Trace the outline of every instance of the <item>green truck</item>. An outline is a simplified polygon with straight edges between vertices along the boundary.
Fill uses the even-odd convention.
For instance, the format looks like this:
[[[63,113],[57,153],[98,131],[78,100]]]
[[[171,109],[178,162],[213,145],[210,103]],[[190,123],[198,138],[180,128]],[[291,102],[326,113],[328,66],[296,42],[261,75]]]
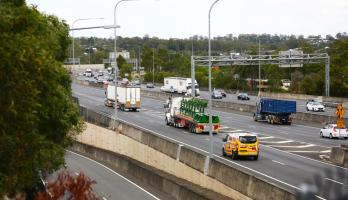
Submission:
[[[200,133],[209,132],[209,115],[205,113],[205,108],[207,108],[208,102],[205,100],[194,98],[175,97],[168,100],[164,106],[166,109],[165,114],[165,118],[166,124],[172,126],[181,128],[186,127],[188,128],[190,132],[195,133]],[[218,116],[213,115],[212,117],[213,129],[213,133],[218,133],[220,130],[220,122]]]

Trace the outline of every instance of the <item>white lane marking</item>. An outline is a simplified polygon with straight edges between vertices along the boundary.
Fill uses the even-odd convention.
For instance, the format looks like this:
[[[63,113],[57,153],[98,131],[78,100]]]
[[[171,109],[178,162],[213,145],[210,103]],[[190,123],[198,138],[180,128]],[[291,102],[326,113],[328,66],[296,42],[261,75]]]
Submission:
[[[313,161],[318,162],[322,164],[327,165],[338,168],[345,170],[347,170],[348,172],[348,169],[346,168],[335,165],[328,163],[318,160],[317,160],[307,157],[293,153],[286,151],[280,150],[276,148],[274,148],[270,146],[260,144],[260,146],[262,146],[273,149],[274,150],[278,151],[292,155],[299,157],[301,157],[303,159],[307,159]]]
[[[284,165],[286,165],[284,163],[274,160],[271,161],[277,163],[279,164]]]
[[[308,144],[306,145],[293,146],[289,146],[275,145],[269,145],[276,148],[306,148],[315,146],[317,145],[312,144]]]
[[[147,191],[130,180],[119,174],[113,170],[106,166],[92,159],[87,157],[71,151],[67,150],[66,151],[68,152],[76,155],[86,159],[99,165],[103,167],[111,172],[127,181],[135,186],[152,197],[157,200],[161,200],[155,196]]]
[[[328,150],[324,150],[326,151],[288,151],[286,152],[297,153],[328,153],[331,152],[329,149],[329,152],[327,152]]]
[[[325,179],[339,184],[343,185],[343,183],[329,178],[323,178]]]
[[[268,144],[272,143],[277,144],[281,144],[295,142],[292,140],[285,140],[281,141],[262,141],[262,143],[267,143]]]
[[[242,130],[222,130],[222,132],[224,132],[224,133],[240,133],[240,132],[243,132]],[[246,132],[244,131],[244,132]]]
[[[275,137],[272,136],[267,136],[263,137],[259,137],[259,140],[270,139]]]
[[[107,200],[107,198],[103,197],[102,198],[103,200]]]

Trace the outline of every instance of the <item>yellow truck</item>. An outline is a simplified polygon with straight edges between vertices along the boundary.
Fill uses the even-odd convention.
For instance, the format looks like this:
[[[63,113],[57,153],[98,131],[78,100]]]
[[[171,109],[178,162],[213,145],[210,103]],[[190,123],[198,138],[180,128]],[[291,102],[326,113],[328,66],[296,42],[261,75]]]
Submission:
[[[226,135],[223,139],[223,143],[222,152],[223,156],[231,156],[233,160],[241,156],[253,157],[254,161],[258,159],[259,151],[259,140],[256,134],[253,134],[245,132],[239,132],[237,133],[230,133]]]

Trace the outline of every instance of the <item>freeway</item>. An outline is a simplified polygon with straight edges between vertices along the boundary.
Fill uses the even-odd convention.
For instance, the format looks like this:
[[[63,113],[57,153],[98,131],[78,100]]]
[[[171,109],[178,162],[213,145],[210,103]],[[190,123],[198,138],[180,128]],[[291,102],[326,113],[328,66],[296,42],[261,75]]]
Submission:
[[[219,112],[224,132],[243,130],[259,133],[261,140],[261,147],[260,158],[257,162],[244,159],[233,161],[230,159],[221,157],[221,150],[223,134],[214,135],[214,154],[216,158],[221,159],[224,163],[243,170],[247,170],[257,176],[267,180],[275,184],[292,189],[298,188],[301,183],[308,182],[314,182],[317,184],[325,186],[325,189],[319,188],[322,197],[330,199],[330,188],[334,188],[340,191],[347,191],[348,183],[348,170],[302,156],[306,152],[318,152],[322,154],[329,152],[329,147],[345,142],[341,140],[331,140],[319,138],[318,132],[318,128],[300,125],[284,126],[274,126],[264,123],[259,123],[253,122],[251,117],[232,113]],[[199,149],[203,151],[207,151],[209,147],[209,136],[189,133],[188,130],[165,126],[164,120],[162,102],[154,99],[142,98],[142,108],[140,112],[118,112],[118,115],[121,119],[137,125],[177,141]],[[73,84],[73,92],[80,100],[80,104],[97,111],[109,114],[113,114],[114,110],[103,105],[104,96],[104,90],[96,88],[82,86]],[[288,144],[296,144],[293,146]]]
[[[297,112],[314,113],[320,115],[335,116],[335,109],[333,108],[327,107],[325,108],[325,112],[319,112],[307,111],[306,108],[306,101],[304,100],[296,100],[297,104]],[[245,101],[239,100],[237,98],[237,94],[235,94],[227,93],[227,97],[222,99],[214,99],[214,101],[224,101],[238,103],[251,105],[255,105],[258,99],[258,97],[256,96],[249,95],[250,99],[249,101]],[[152,91],[160,92],[160,86],[155,86],[155,88],[146,88],[146,86],[145,85],[141,85],[142,89]],[[208,99],[209,95],[209,92],[207,91],[200,91],[200,97],[206,99]],[[348,118],[348,112],[346,112],[344,116]],[[289,100],[294,100],[292,99],[286,99]]]
[[[75,153],[67,151],[65,157],[66,163],[68,170],[77,174],[82,171],[89,177],[97,182],[97,183],[92,186],[94,191],[105,200],[109,199],[130,200],[139,199],[154,200],[158,200],[158,198],[141,187],[109,168],[97,162],[85,157]]]

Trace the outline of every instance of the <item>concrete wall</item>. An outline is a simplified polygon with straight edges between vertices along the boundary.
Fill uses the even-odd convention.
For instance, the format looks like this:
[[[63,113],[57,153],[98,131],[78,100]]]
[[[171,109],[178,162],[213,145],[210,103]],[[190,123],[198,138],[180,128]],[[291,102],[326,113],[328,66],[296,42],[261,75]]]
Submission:
[[[348,168],[348,145],[341,145],[341,147],[333,147],[331,148],[330,161],[331,161],[341,166]]]
[[[213,200],[217,199],[230,200],[230,198],[219,194],[210,190],[206,190],[183,179],[180,179],[172,175],[125,156],[118,154],[114,152],[77,142],[75,142],[71,149],[76,152],[78,152],[91,158],[98,161],[108,164],[119,172],[129,175],[136,178],[142,182],[147,184],[165,193],[170,195],[173,199],[184,200],[206,200],[210,199]]]
[[[319,99],[324,102],[331,103],[343,103],[344,106],[348,106],[348,98],[334,97],[319,96],[311,95],[300,94],[284,93],[277,93],[261,92],[261,96],[265,97],[276,98],[292,99],[301,100],[315,99]],[[334,106],[334,105],[335,104],[331,105]]]
[[[278,186],[273,185],[246,172],[235,169],[220,162],[215,160],[208,161],[208,175],[204,174],[205,161],[208,159],[205,153],[192,148],[142,128],[124,121],[119,121],[115,123],[113,120],[107,120],[108,117],[98,113],[81,107],[81,114],[89,114],[86,120],[109,128],[111,127],[116,128],[117,132],[88,123],[86,131],[82,134],[77,136],[76,140],[82,143],[120,154],[129,157],[152,167],[156,168],[197,185],[233,199],[255,199],[259,200],[274,199],[295,199],[294,191],[288,191]]]

